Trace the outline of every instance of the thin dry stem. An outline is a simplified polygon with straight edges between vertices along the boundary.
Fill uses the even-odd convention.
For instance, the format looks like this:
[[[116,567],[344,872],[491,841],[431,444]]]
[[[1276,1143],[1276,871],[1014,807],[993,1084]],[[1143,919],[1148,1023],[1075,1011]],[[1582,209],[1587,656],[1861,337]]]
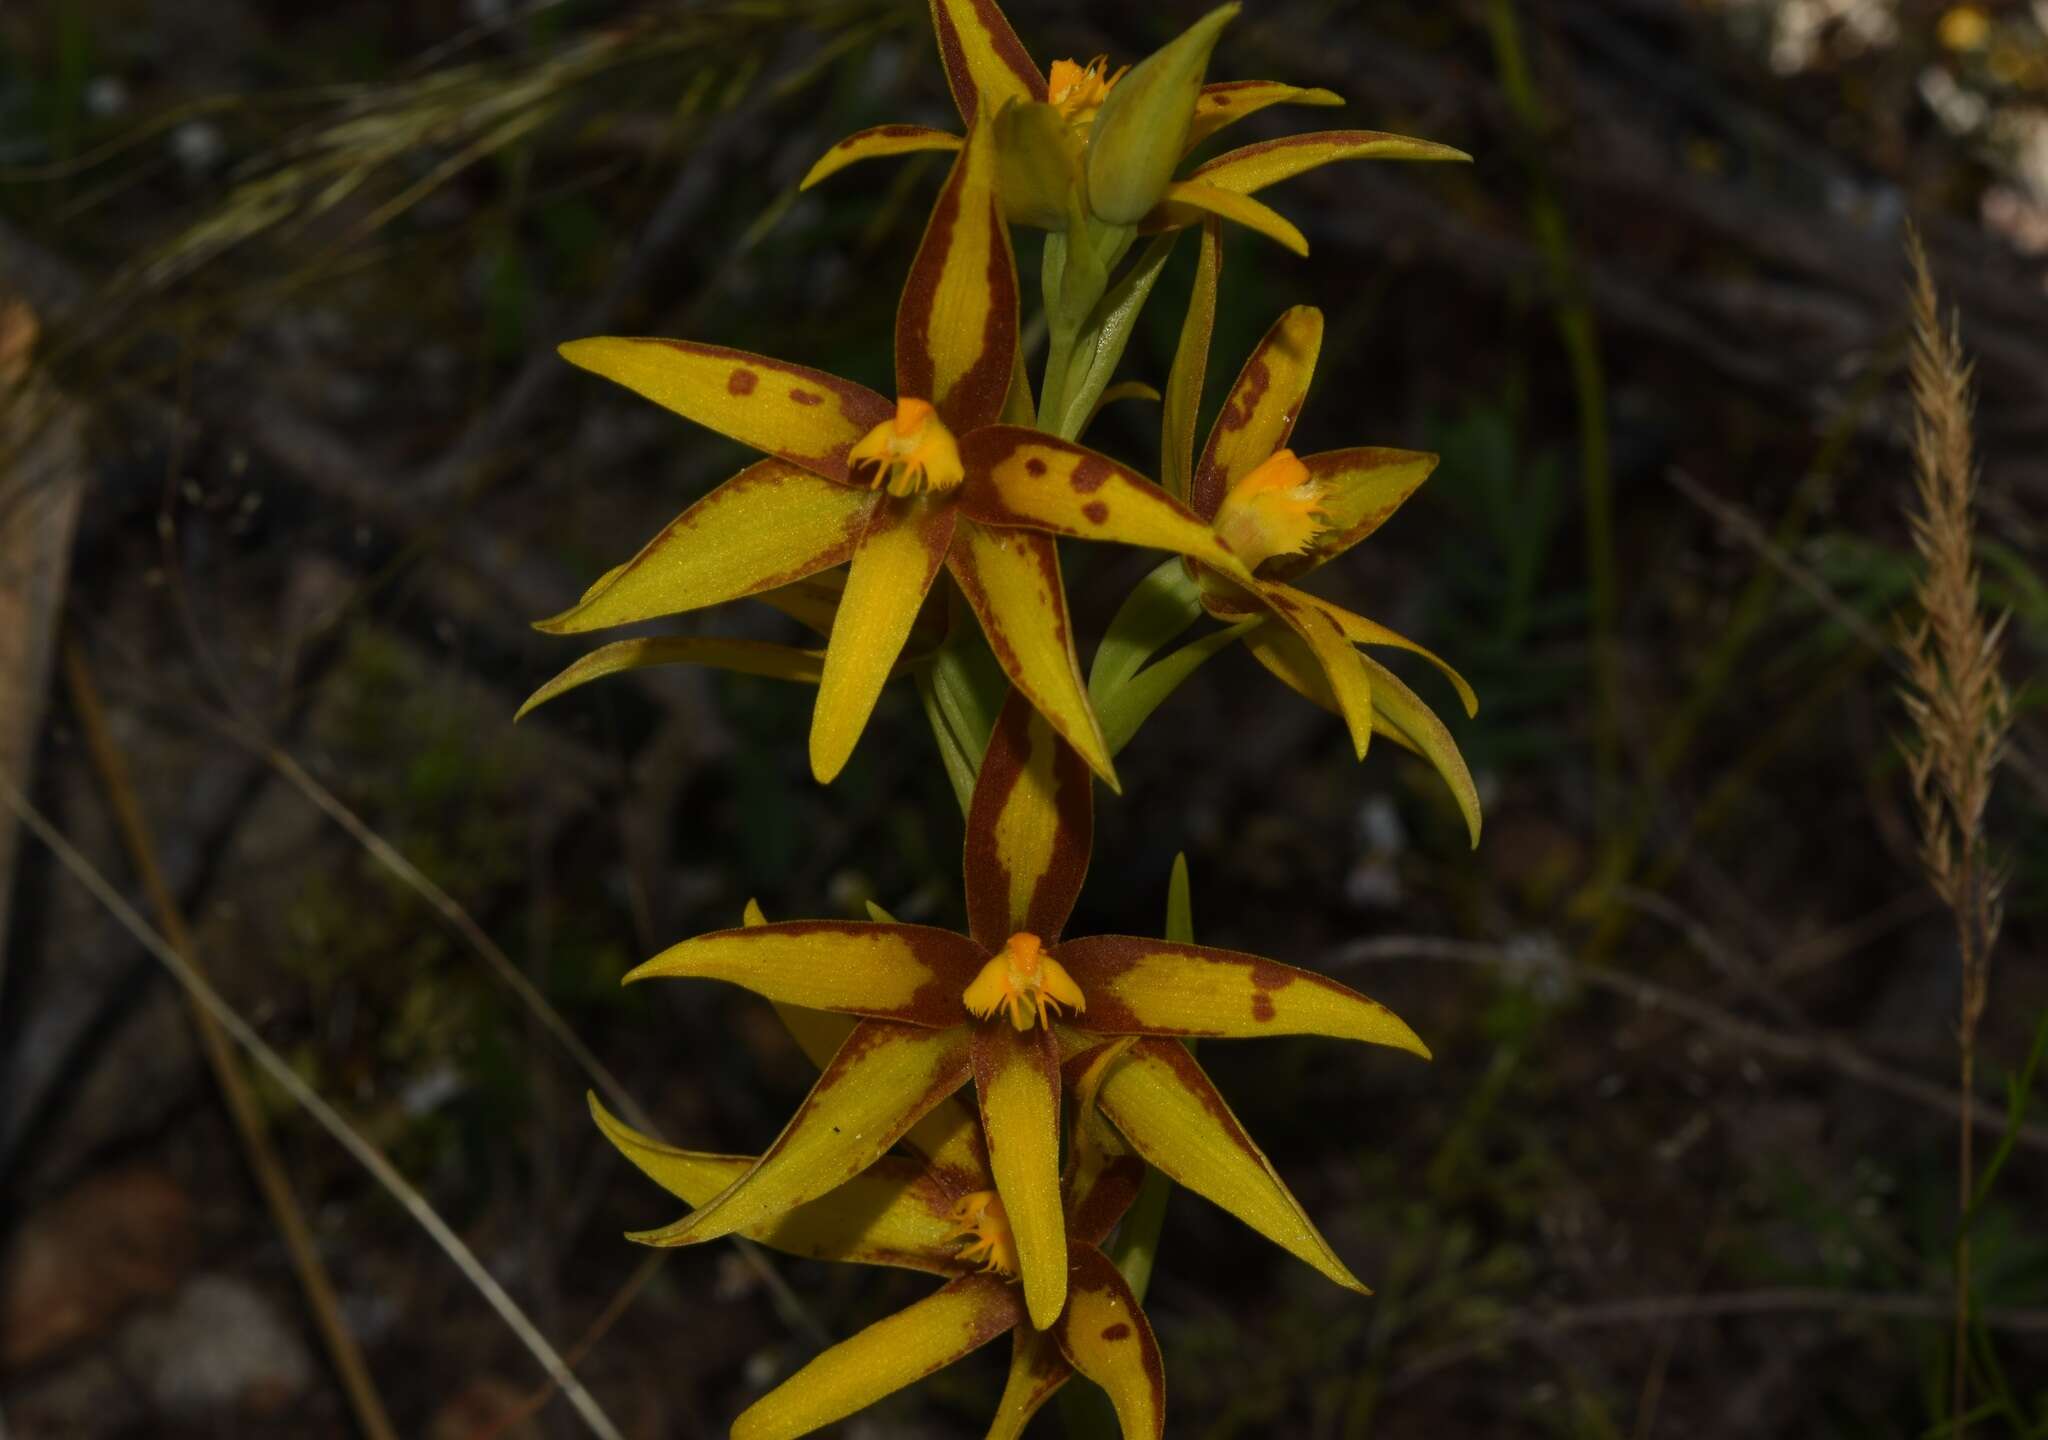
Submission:
[[[207,1008],[188,990],[193,1022],[254,1176],[284,1240],[315,1323],[365,1440],[395,1440],[396,1434],[355,1337],[343,1317],[334,1288],[288,1176],[270,1140],[267,1125],[226,1034]],[[73,639],[65,648],[65,668],[74,708],[120,832],[165,937],[196,974],[201,971],[195,941],[158,863],[156,848],[131,780],[125,756],[113,737],[84,653]]]
[[[1958,1189],[1951,1436],[1965,1434],[1968,1408],[1967,1347],[1970,1306],[1969,1219],[1975,1185],[1972,1112],[1976,1035],[1987,998],[1989,959],[2002,921],[2002,872],[1989,853],[1983,821],[2010,722],[2009,699],[1998,668],[2005,619],[1986,620],[1973,551],[1976,468],[1972,435],[1973,368],[1964,355],[1954,315],[1944,325],[1933,277],[1917,232],[1908,231],[1913,337],[1910,365],[1916,504],[1907,513],[1922,569],[1916,589],[1920,619],[1900,625],[1900,646],[1908,674],[1902,697],[1915,732],[1903,745],[1921,829],[1921,858],[1931,884],[1955,918],[1961,976],[1957,1032],[1960,1088],[1967,1102],[1959,1109]]]
[[[534,1357],[592,1431],[605,1440],[624,1440],[619,1430],[520,1307],[419,1191],[406,1180],[383,1154],[306,1082],[120,894],[99,870],[46,817],[6,774],[0,774],[0,798],[65,868],[138,943],[151,953],[261,1069],[357,1160],[435,1241]]]

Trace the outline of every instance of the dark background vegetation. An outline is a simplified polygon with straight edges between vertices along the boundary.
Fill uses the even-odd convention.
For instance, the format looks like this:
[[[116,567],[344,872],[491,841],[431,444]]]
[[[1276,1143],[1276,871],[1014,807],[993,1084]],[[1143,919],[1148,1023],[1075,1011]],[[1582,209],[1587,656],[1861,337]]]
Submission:
[[[1467,148],[1473,167],[1339,166],[1272,194],[1314,243],[1309,261],[1230,235],[1214,382],[1287,303],[1322,304],[1331,329],[1298,442],[1434,448],[1442,469],[1329,587],[1461,664],[1484,704],[1457,732],[1488,804],[1476,854],[1431,775],[1386,744],[1354,766],[1338,727],[1234,651],[1211,663],[1127,751],[1076,930],[1157,930],[1173,853],[1190,857],[1199,935],[1342,974],[1413,1021],[1437,1062],[1308,1041],[1213,1046],[1204,1063],[1376,1298],[1342,1294],[1194,1196],[1174,1198],[1150,1309],[1166,1350],[1175,1435],[1914,1435],[1940,1416],[1954,1202],[1953,934],[1918,869],[1889,628],[1908,598],[1902,224],[1916,218],[1981,366],[1985,585],[2010,622],[2017,744],[1990,821],[2014,877],[1980,1063],[1992,1139],[2044,1011],[2048,760],[2039,710],[2048,482],[2048,47],[2041,5],[1989,4],[1989,33],[1920,0],[1477,0],[1359,5],[1253,0],[1211,72],[1335,87],[1339,119]],[[803,763],[808,694],[765,681],[666,671],[591,688],[513,728],[512,709],[579,648],[529,630],[736,464],[737,449],[558,362],[554,343],[593,331],[689,335],[795,357],[887,389],[892,306],[941,167],[876,162],[797,198],[803,168],[842,133],[885,120],[953,121],[921,6],[904,0],[374,4],[16,0],[0,11],[0,280],[39,314],[47,398],[80,442],[38,473],[81,497],[60,621],[98,686],[205,968],[232,1003],[424,1190],[560,1346],[575,1345],[644,1261],[620,1234],[675,1214],[587,1122],[581,1074],[456,927],[280,772],[264,736],[470,913],[676,1139],[731,1151],[765,1144],[808,1080],[765,1007],[724,986],[617,987],[628,965],[761,899],[773,916],[852,914],[871,896],[908,918],[957,921],[959,816],[910,691],[890,695],[842,781],[822,791]],[[0,1420],[10,1437],[352,1433],[174,985],[36,845],[20,845],[0,985]],[[278,1088],[258,1084],[281,1151],[399,1432],[440,1438],[576,1434],[567,1406],[522,1411],[539,1372],[427,1238]],[[921,1278],[776,1260],[794,1310],[726,1245],[673,1253],[578,1367],[630,1436],[707,1436],[813,1350],[926,1289]],[[1978,1227],[1984,1350],[2012,1402],[1977,1434],[2048,1434],[2048,1132],[2036,1111]],[[34,797],[124,889],[135,885],[62,676],[28,670],[0,692],[0,728],[24,729]],[[1148,51],[1200,8],[1016,1],[1012,18],[1039,59]],[[979,1434],[1001,1372],[991,1354],[847,1424],[848,1436]],[[1148,558],[1073,554],[1069,576],[1086,643]],[[1126,370],[1162,379],[1191,265],[1179,255]],[[1131,403],[1108,412],[1096,443],[1150,467],[1157,412]],[[685,629],[782,637],[777,616],[740,609],[681,621]],[[1332,124],[1328,112],[1268,111],[1255,133]],[[67,543],[53,524],[25,548],[47,566]],[[51,634],[50,597],[11,622]]]

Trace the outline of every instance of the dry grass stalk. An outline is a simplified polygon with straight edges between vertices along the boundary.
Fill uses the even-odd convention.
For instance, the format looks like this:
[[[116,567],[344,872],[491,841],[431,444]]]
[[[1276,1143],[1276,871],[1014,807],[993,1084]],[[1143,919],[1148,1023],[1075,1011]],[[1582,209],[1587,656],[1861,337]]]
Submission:
[[[1973,552],[1976,469],[1972,437],[1973,377],[1953,314],[1944,325],[1933,279],[1917,233],[1908,232],[1913,332],[1910,378],[1914,407],[1913,448],[1917,503],[1908,516],[1922,568],[1916,591],[1922,616],[1900,627],[1900,646],[1908,673],[1903,698],[1915,732],[1904,744],[1921,830],[1921,855],[1930,883],[1954,915],[1961,968],[1958,1044],[1961,1092],[1973,1094],[1977,1029],[1986,1004],[1990,955],[2000,929],[2003,873],[1989,852],[1983,821],[2010,722],[2009,697],[1998,670],[2004,621],[1986,619]],[[1968,1224],[1975,1186],[1972,1113],[1966,1102],[1959,1116],[1959,1166],[1951,1435],[1961,1436],[1965,1430],[1970,1285]]]

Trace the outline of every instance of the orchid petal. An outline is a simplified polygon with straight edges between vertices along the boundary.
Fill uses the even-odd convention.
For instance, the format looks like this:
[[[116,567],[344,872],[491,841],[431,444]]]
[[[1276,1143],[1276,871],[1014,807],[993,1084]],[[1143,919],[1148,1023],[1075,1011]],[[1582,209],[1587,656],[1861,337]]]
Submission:
[[[966,1274],[972,1267],[959,1259],[958,1226],[952,1213],[959,1196],[916,1160],[887,1156],[827,1195],[746,1233],[747,1237],[791,1254],[819,1260],[906,1268],[946,1275]],[[699,1205],[715,1196],[754,1165],[752,1157],[711,1155],[683,1150],[645,1136],[610,1115],[592,1094],[588,1098],[593,1117],[612,1144],[644,1174],[688,1204]]]
[[[1069,1120],[1071,1157],[1063,1182],[1067,1195],[1068,1230],[1071,1241],[1089,1244],[1101,1244],[1137,1199],[1148,1171],[1100,1112],[1096,1103],[1100,1087],[1125,1052],[1138,1043],[1138,1036],[1125,1036],[1070,1057],[1063,1065],[1063,1082],[1075,1098]]]
[[[546,633],[578,633],[693,610],[777,589],[846,560],[853,552],[876,504],[874,495],[833,483],[787,462],[773,459],[757,462],[694,503],[629,561],[603,576],[572,609],[535,624]]]
[[[1316,596],[1283,585],[1273,584],[1264,588],[1263,593],[1269,601],[1278,593],[1291,602],[1309,606],[1324,616],[1349,643],[1398,649],[1421,656],[1442,673],[1455,689],[1469,719],[1477,713],[1478,703],[1476,694],[1458,671],[1433,652],[1387,627]]]
[[[790,617],[821,636],[828,636],[844,589],[845,570],[837,568],[829,568],[791,583],[758,593],[751,597]]]
[[[1260,597],[1277,617],[1303,641],[1313,655],[1336,702],[1335,709],[1346,722],[1358,759],[1366,757],[1373,728],[1373,684],[1365,660],[1322,609],[1277,592],[1285,587],[1260,586]]]
[[[961,137],[948,132],[911,124],[884,124],[859,131],[841,140],[817,160],[799,183],[799,191],[805,191],[852,164],[868,159],[923,152],[956,151],[964,144]]]
[[[835,481],[851,484],[845,455],[851,446],[896,412],[894,404],[865,387],[813,369],[730,348],[676,340],[648,338],[598,337],[564,343],[558,352],[571,363],[612,380],[698,424]]]
[[[969,476],[959,492],[962,512],[981,525],[1028,528],[1076,537],[1173,551],[1201,561],[1232,577],[1244,577],[1246,569],[1209,525],[1140,474],[1086,448],[1042,433],[1009,426],[989,426],[964,438],[961,449]]]
[[[973,1027],[973,1069],[991,1167],[1015,1245],[1026,1304],[1035,1328],[1048,1329],[1064,1305],[1068,1266],[1065,1222],[1060,1191],[1060,1077],[1057,1045],[1049,1028],[1040,1025],[1021,1032],[1000,1019]]]
[[[775,1002],[935,1028],[961,1023],[966,1017],[960,996],[988,958],[984,950],[965,937],[933,927],[836,921],[795,921],[714,932],[678,943],[628,973],[625,983],[652,978],[705,978],[736,983]]]
[[[1008,1377],[985,1440],[1020,1440],[1029,1421],[1074,1373],[1051,1334],[1020,1325],[1013,1332],[1013,1353]]]
[[[810,756],[814,775],[823,784],[835,778],[850,756],[907,639],[950,544],[957,511],[943,496],[905,499],[887,499],[878,505],[853,557],[848,579],[827,648],[810,738]]]
[[[1446,145],[1376,131],[1330,131],[1289,136],[1250,145],[1224,153],[1196,168],[1189,179],[1239,194],[1245,195],[1335,161],[1369,159],[1470,162],[1470,155]]]
[[[969,523],[960,527],[948,560],[951,573],[979,619],[990,648],[1013,684],[1112,789],[1117,789],[1116,775],[1082,679],[1074,646],[1056,542],[1048,535],[1021,529],[992,529]]]
[[[1309,254],[1309,244],[1299,229],[1276,210],[1244,193],[1192,178],[1169,184],[1161,201],[1146,218],[1142,228],[1148,231],[1180,228],[1191,225],[1205,216],[1213,216],[1238,224],[1268,237],[1300,257]]]
[[[1026,931],[1050,945],[1061,932],[1080,893],[1092,846],[1092,779],[1088,769],[1019,692],[1010,693],[992,731],[969,808],[964,863],[964,882],[970,934],[990,951],[999,950],[1011,935]]]
[[[1193,473],[1189,505],[1198,514],[1213,520],[1232,487],[1287,444],[1306,400],[1318,359],[1324,331],[1323,312],[1311,306],[1293,306],[1278,318],[1250,354],[1234,382]]]
[[[1267,565],[1270,573],[1288,578],[1340,556],[1378,529],[1432,473],[1440,460],[1436,454],[1378,447],[1358,447],[1301,457],[1322,494],[1322,511],[1328,527],[1303,556],[1277,557]]]
[[[1359,658],[1373,687],[1376,732],[1429,762],[1449,788],[1467,824],[1471,842],[1476,848],[1481,828],[1481,808],[1477,790],[1454,738],[1430,708],[1390,671],[1363,654]],[[1244,636],[1247,647],[1261,664],[1296,691],[1327,710],[1338,711],[1337,701],[1314,654],[1291,632],[1261,625]]]
[[[1186,1048],[1177,1040],[1142,1039],[1113,1070],[1101,1090],[1098,1104],[1138,1154],[1177,1183],[1209,1199],[1340,1285],[1361,1293],[1369,1293],[1336,1256]]]
[[[1054,1334],[1067,1363],[1109,1393],[1124,1440],[1160,1440],[1164,1433],[1165,1391],[1162,1360],[1157,1341],[1139,1303],[1115,1265],[1092,1244],[1076,1251],[1068,1310]]]
[[[981,1135],[977,1108],[955,1093],[942,1099],[903,1134],[899,1144],[921,1158],[937,1182],[958,1194],[994,1188]],[[834,1012],[778,1003],[775,1012],[812,1063],[821,1069],[827,1065],[858,1022],[855,1018]]]
[[[1037,103],[1047,100],[1047,82],[994,0],[930,0],[933,25],[950,88],[964,122],[971,127],[984,112],[991,120],[1011,98]]]
[[[1429,761],[1451,791],[1468,826],[1471,845],[1477,846],[1481,828],[1481,807],[1478,792],[1453,736],[1431,709],[1393,673],[1369,657],[1359,657],[1372,679],[1375,709],[1381,721],[1377,729]]]
[[[1206,84],[1200,92],[1188,145],[1191,149],[1223,128],[1275,104],[1287,103],[1314,106],[1340,106],[1345,103],[1342,97],[1326,89],[1297,87],[1277,82],[1249,80]]]
[[[764,642],[716,637],[642,637],[608,644],[578,659],[533,693],[514,714],[515,722],[537,707],[569,691],[609,675],[665,665],[695,664],[737,673],[816,685],[822,669],[822,653]]]
[[[873,1164],[925,1113],[964,1084],[972,1069],[966,1026],[939,1031],[869,1019],[854,1028],[785,1130],[744,1176],[680,1222],[629,1237],[650,1245],[671,1246],[701,1243],[765,1224],[827,1193]]]
[[[849,1339],[825,1351],[743,1412],[730,1427],[731,1440],[793,1440],[860,1410],[890,1394],[953,1363],[1017,1325],[1024,1310],[1015,1287],[994,1275],[972,1275],[953,1281],[931,1295],[879,1321]]]
[[[930,216],[900,299],[895,334],[898,395],[928,399],[956,436],[999,420],[1012,387],[1018,344],[1018,280],[1007,227],[997,191],[993,127],[973,127]]]
[[[1096,936],[1065,942],[1051,952],[1089,997],[1086,1024],[1090,1033],[1245,1037],[1286,1034],[1310,1034],[1390,1046],[1429,1058],[1429,1051],[1409,1027],[1384,1006],[1327,977],[1250,954],[1204,946],[1124,936]]]

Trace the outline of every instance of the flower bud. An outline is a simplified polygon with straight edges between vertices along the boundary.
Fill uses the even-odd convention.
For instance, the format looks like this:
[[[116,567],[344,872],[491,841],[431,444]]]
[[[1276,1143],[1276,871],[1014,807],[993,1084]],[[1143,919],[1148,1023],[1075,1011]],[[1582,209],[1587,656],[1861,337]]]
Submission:
[[[1213,10],[1176,39],[1137,65],[1110,89],[1092,126],[1087,159],[1088,204],[1097,218],[1113,224],[1136,225],[1163,196],[1185,152],[1209,58],[1222,30],[1241,8],[1233,2]]]
[[[1064,230],[1081,163],[1081,139],[1073,133],[1059,109],[1048,103],[1011,100],[998,114],[994,123],[998,166],[998,190],[1010,222],[1050,230]]]

